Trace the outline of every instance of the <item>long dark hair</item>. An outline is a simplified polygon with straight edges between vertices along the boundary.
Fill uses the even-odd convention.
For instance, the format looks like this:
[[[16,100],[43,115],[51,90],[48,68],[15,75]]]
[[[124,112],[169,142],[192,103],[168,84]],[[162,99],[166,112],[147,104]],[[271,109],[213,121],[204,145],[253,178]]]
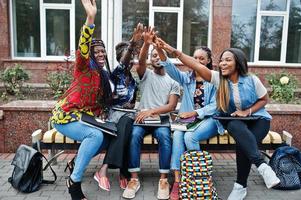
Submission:
[[[219,69],[220,75],[220,82],[219,86],[217,90],[216,101],[217,99],[217,108],[222,111],[226,113],[228,110],[229,103],[230,99],[230,92],[229,85],[227,79],[228,78],[224,76],[223,77],[221,72]],[[232,53],[234,57],[236,65],[235,68],[240,76],[247,76],[248,74],[248,68],[247,61],[245,53],[241,50],[236,48],[228,48],[223,51],[220,56],[220,60],[225,52],[227,52],[227,51]]]
[[[98,64],[96,61],[94,54],[94,50],[95,46],[100,46],[104,48],[105,50],[105,46],[102,40],[98,39],[92,39],[90,51],[90,57],[91,59],[90,66],[95,68],[98,72],[100,76],[100,89],[98,97],[98,102],[101,104],[105,104],[102,106],[106,107],[110,107],[108,106],[112,105],[112,101],[113,97],[111,88],[110,83],[110,75],[111,73],[106,53],[104,56],[105,58],[105,66],[107,70],[107,71],[103,69],[103,67],[98,65]]]

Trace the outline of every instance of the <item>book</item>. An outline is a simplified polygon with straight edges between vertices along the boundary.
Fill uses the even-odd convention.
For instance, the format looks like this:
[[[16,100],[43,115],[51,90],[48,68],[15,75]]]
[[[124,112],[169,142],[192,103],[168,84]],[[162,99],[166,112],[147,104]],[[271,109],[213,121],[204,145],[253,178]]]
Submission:
[[[157,121],[155,120],[151,121],[153,120],[150,120],[146,122],[145,119],[143,123],[136,123],[135,121],[133,125],[145,126],[154,127],[170,127],[170,123],[169,116],[161,116],[159,117],[160,121],[160,123],[157,119]],[[158,123],[153,123],[156,122]]]
[[[101,120],[102,119],[86,114],[87,113],[82,113],[80,120],[83,123],[90,126],[98,129],[105,133],[109,134],[113,136],[117,136],[117,127],[115,123]]]
[[[175,120],[171,123],[171,128],[172,130],[187,131],[193,131],[197,128],[198,128],[202,121],[203,120],[198,119],[194,117],[195,118],[187,118],[185,119],[179,118]]]
[[[127,112],[136,113],[137,111],[137,109],[130,109],[118,107],[112,107],[112,109],[118,111]]]
[[[260,118],[260,116],[249,116],[245,117],[233,116],[213,116],[214,119],[221,120],[256,120]]]
[[[155,115],[153,116],[147,117],[143,120],[145,124],[160,124],[161,123],[161,119],[159,115]]]

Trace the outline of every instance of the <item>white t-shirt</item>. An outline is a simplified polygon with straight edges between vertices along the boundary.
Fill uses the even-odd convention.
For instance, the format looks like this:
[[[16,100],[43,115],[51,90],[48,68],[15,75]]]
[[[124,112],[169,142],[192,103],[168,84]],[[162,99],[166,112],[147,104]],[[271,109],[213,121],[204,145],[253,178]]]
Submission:
[[[141,98],[140,103],[138,108],[141,110],[142,109],[151,109],[159,107],[167,104],[169,99],[169,96],[173,94],[178,95],[180,95],[180,88],[179,84],[175,81],[167,74],[163,75],[159,75],[155,73],[151,70],[147,68],[141,80],[140,85]]]
[[[266,95],[267,91],[267,90],[262,83],[258,77],[254,75],[251,75],[254,82],[255,88],[256,93],[259,99]],[[234,101],[236,108],[237,109],[241,110],[241,101],[238,88],[238,83],[234,83],[236,84],[232,84],[233,95]],[[211,71],[212,73],[211,79],[211,83],[217,87],[218,87],[220,82],[219,77],[219,72],[215,71]]]

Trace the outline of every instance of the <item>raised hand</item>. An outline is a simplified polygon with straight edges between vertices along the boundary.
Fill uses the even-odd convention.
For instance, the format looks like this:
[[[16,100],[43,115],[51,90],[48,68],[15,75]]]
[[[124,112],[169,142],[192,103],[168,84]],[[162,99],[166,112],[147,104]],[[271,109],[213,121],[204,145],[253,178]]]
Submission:
[[[155,44],[156,48],[158,48],[163,49],[169,53],[172,53],[175,49],[165,42],[165,41],[158,37],[156,37],[155,40]]]
[[[89,24],[93,24],[94,22],[95,17],[97,12],[96,1],[97,0],[81,0],[83,6],[85,10],[87,15],[87,19],[86,23]]]
[[[144,42],[148,44],[152,44],[156,36],[154,27],[147,27],[149,28],[144,27],[144,31],[142,35]]]
[[[132,42],[136,42],[140,40],[142,36],[144,30],[143,28],[143,24],[140,23],[139,22],[134,30],[132,38],[130,41]]]

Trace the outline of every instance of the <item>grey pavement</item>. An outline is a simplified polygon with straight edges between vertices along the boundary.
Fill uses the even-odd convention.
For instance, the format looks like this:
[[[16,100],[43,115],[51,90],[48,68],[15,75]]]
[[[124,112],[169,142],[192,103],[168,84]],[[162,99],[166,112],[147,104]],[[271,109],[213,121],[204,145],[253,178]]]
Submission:
[[[64,170],[67,159],[68,160],[74,155],[70,154],[64,154],[59,157],[58,164],[53,167],[57,174],[58,178],[55,184],[51,185],[43,185],[38,192],[27,194],[21,193],[14,189],[7,181],[8,177],[11,175],[13,168],[10,164],[14,154],[0,154],[0,200],[53,200],[70,199],[65,183],[66,178],[68,175]],[[89,165],[85,173],[82,184],[83,190],[89,200],[113,200],[122,199],[122,189],[119,188],[118,183],[118,170],[109,170],[109,178],[111,182],[111,191],[107,192],[99,189],[93,178],[94,172],[99,169],[103,156],[103,154],[93,159]],[[233,186],[236,175],[236,167],[234,155],[229,153],[223,154],[213,153],[214,165],[213,178],[220,198],[226,200]],[[135,200],[149,200],[156,199],[156,193],[158,186],[159,175],[158,174],[158,159],[157,154],[143,154],[141,164],[142,172],[140,173],[141,187],[136,196]],[[255,167],[252,168],[248,182],[248,192],[246,200],[301,200],[301,190],[287,191],[282,191],[271,189],[267,189],[264,184]],[[44,173],[45,179],[50,178],[50,172]],[[172,184],[172,174],[169,179]]]

